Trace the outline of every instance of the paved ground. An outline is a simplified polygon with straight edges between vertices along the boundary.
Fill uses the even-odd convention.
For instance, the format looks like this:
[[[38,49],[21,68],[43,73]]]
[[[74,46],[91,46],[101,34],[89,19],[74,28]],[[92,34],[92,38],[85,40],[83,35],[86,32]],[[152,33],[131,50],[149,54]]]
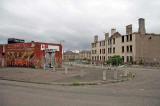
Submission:
[[[133,69],[129,69],[137,73],[136,78],[136,79],[129,81],[118,83],[112,83],[103,85],[81,86],[58,86],[38,84],[27,83],[19,82],[8,81],[0,80],[0,106],[160,106],[160,70],[158,69]]]
[[[69,66],[71,67],[68,67],[68,74],[65,74],[65,73],[64,69],[59,69],[55,72],[54,73],[52,69],[49,69],[45,71],[42,69],[23,68],[1,68],[0,71],[0,78],[15,80],[18,80],[32,82],[49,83],[65,83],[82,82],[89,82],[102,81],[103,71],[102,69],[94,68],[89,68],[73,66]],[[113,71],[108,71],[107,74],[107,79],[109,80],[113,79],[114,73]],[[118,79],[121,79],[120,75],[121,73],[121,71],[118,71]]]

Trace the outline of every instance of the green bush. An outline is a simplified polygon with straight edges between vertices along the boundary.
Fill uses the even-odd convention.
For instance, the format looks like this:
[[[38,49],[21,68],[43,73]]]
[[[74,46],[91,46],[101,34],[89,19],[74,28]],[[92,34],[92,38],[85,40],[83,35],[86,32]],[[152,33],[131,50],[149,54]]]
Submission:
[[[122,58],[119,56],[114,56],[110,58],[109,57],[108,63],[112,64],[113,65],[118,65],[122,64]]]
[[[69,59],[69,62],[74,62],[76,60],[74,59]]]

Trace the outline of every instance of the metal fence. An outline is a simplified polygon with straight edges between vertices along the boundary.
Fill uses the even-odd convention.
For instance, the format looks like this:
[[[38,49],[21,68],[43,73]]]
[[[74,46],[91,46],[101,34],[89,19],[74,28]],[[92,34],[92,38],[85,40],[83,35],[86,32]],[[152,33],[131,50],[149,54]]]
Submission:
[[[66,73],[69,73],[71,71],[79,71],[79,76],[83,76],[82,75],[84,76],[79,80],[81,81],[82,80],[83,82],[83,78],[84,79],[88,80],[86,81],[90,80],[88,81],[93,80],[105,80],[103,81],[108,80],[125,80],[129,78],[133,73],[129,72],[127,69],[118,67],[108,67],[101,65],[103,66],[97,66],[82,64],[77,64],[73,62],[68,62],[70,63],[65,63],[64,66],[68,68],[68,72]],[[86,73],[84,75],[82,73]]]
[[[123,64],[136,65],[134,64],[139,65],[143,65],[154,66],[158,66],[159,68],[160,64],[160,57],[158,56],[154,56],[156,57],[136,57],[134,60],[133,57],[131,61],[128,57],[128,60],[126,60],[128,62],[123,62],[124,61],[122,58],[122,63]],[[85,62],[83,61],[78,61],[68,62],[64,62],[64,64],[85,64],[83,65],[87,64],[86,65],[90,64],[94,65],[99,66],[103,64],[104,65],[108,65],[109,64],[108,61],[102,61],[98,60],[94,61],[96,60],[91,61],[93,60]],[[118,63],[121,63],[121,62],[119,62],[118,58],[117,60],[114,61],[114,65],[119,66],[117,65],[121,65]]]

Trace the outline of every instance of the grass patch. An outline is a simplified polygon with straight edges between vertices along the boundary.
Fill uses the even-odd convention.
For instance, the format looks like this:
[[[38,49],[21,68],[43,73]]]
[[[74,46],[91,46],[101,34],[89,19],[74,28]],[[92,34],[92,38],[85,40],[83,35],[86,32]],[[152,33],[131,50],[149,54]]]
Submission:
[[[75,82],[70,85],[74,86],[78,86],[91,85],[97,85],[97,83],[91,83],[93,82],[89,83],[77,82]]]
[[[71,86],[78,86],[85,85],[79,82],[75,82],[71,84],[73,85]]]

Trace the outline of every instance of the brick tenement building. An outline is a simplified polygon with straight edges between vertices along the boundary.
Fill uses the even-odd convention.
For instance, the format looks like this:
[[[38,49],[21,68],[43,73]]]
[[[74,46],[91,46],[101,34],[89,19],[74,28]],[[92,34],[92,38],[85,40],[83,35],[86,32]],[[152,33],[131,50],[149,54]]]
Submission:
[[[79,59],[84,59],[91,60],[91,51],[83,50],[84,51],[80,51],[79,54]]]
[[[115,55],[120,55],[118,56],[122,57],[124,63],[136,62],[137,63],[160,63],[160,34],[148,33],[146,33],[145,24],[145,20],[142,18],[141,18],[137,21],[139,21],[139,27],[138,32],[132,32],[132,25],[127,25],[126,28],[126,35],[121,35],[118,31],[117,33],[115,28],[111,30],[111,34],[110,38],[108,33],[105,33],[105,39],[100,41],[98,41],[98,35],[94,36],[94,41],[95,42],[91,43],[91,60],[94,62],[102,62],[106,61],[111,57]]]
[[[63,60],[76,59],[83,59],[81,60],[86,59],[90,60],[91,58],[91,52],[86,50],[82,50],[84,51],[80,51],[79,53],[75,53],[71,51],[68,51],[63,54]]]
[[[71,51],[67,51],[63,53],[63,60],[68,60],[72,59],[73,60],[77,58],[78,54],[79,53],[75,53]]]

